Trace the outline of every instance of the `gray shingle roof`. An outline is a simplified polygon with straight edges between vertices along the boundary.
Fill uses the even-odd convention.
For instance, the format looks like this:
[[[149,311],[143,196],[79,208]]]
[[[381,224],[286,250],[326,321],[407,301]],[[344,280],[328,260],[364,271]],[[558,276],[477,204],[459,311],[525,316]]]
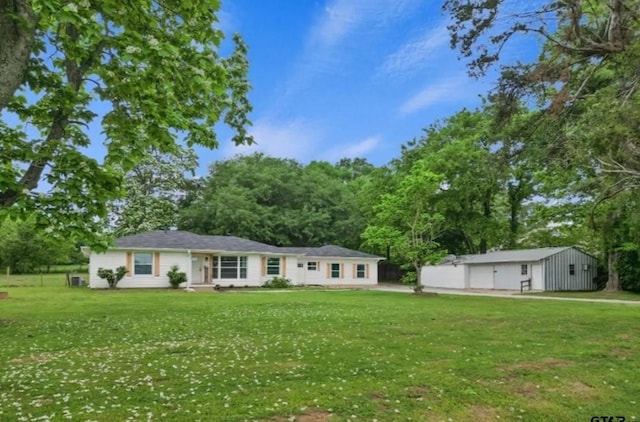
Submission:
[[[326,245],[321,247],[283,247],[278,249],[292,253],[298,253],[310,257],[335,257],[358,258],[374,258],[381,259],[381,257],[355,250],[333,245]]]
[[[458,257],[457,262],[461,263],[470,264],[495,263],[520,262],[527,262],[538,261],[556,254],[571,248],[569,247],[548,247],[546,248],[516,250],[511,250],[491,252],[486,254],[466,255]]]
[[[277,247],[233,236],[222,236],[200,235],[185,231],[165,230],[157,230],[119,238],[115,242],[117,247],[122,248],[168,249],[203,250],[238,252],[278,253],[279,251]]]
[[[199,250],[214,251],[270,253],[304,255],[314,257],[375,258],[381,257],[333,245],[328,245],[316,248],[278,247],[234,236],[200,235],[186,231],[166,230],[157,230],[123,237],[115,240],[115,244],[119,248],[169,249]]]

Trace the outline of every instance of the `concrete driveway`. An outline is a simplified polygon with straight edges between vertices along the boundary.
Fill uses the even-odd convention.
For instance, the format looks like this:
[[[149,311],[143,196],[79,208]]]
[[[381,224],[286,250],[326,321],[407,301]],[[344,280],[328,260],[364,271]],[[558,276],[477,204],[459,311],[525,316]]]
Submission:
[[[549,300],[570,301],[581,302],[604,303],[623,304],[640,306],[640,301],[636,301],[615,299],[600,299],[570,298],[560,297],[540,296],[527,294],[523,294],[516,290],[474,290],[470,291],[466,290],[430,288],[425,288],[423,291],[433,293],[451,295],[478,296],[514,299],[533,300]],[[413,293],[413,289],[409,286],[388,284],[380,284],[369,289],[373,290],[400,293]]]

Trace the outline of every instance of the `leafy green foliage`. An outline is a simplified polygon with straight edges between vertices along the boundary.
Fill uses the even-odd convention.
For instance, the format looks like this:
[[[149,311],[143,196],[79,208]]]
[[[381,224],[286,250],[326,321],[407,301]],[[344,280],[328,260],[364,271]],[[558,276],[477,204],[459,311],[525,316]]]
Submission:
[[[214,163],[201,191],[189,199],[188,204],[180,213],[179,228],[205,234],[234,235],[270,244],[285,246],[319,246],[325,244],[335,244],[356,249],[360,244],[359,236],[366,223],[360,212],[355,186],[360,176],[354,176],[354,171],[348,171],[325,162],[313,162],[305,167],[293,160],[270,157],[260,154],[252,154]]]
[[[11,272],[22,273],[46,271],[54,264],[65,264],[74,263],[79,264],[87,261],[81,256],[78,244],[71,239],[54,236],[39,229],[32,219],[22,220],[11,220],[7,219],[0,224],[0,268],[5,269],[9,267]]]
[[[268,280],[264,283],[263,283],[262,287],[267,288],[279,289],[292,287],[292,283],[290,279],[283,277],[276,276],[269,280]]]
[[[530,163],[536,158],[540,165],[532,179],[543,198],[535,209],[533,230],[545,236],[561,227],[565,240],[578,235],[596,244],[602,258],[608,260],[608,289],[617,290],[623,277],[619,270],[630,266],[616,263],[622,252],[639,249],[638,222],[635,217],[640,209],[636,200],[640,178],[640,140],[637,129],[640,123],[640,93],[637,89],[640,65],[640,23],[636,15],[640,4],[637,0],[609,0],[605,2],[584,2],[573,0],[560,2],[546,1],[525,10],[506,9],[504,1],[448,0],[443,7],[454,18],[450,26],[452,45],[471,60],[468,70],[476,76],[485,73],[488,66],[498,61],[501,48],[513,37],[535,34],[542,35],[544,40],[538,60],[529,64],[518,63],[502,67],[502,75],[496,88],[490,97],[495,103],[503,122],[519,117],[521,103],[536,104],[536,110],[527,117],[526,129],[521,132],[528,145],[535,145],[528,153]],[[556,221],[544,220],[544,214],[556,213]],[[585,225],[593,233],[585,233]]]
[[[443,177],[430,171],[424,161],[418,159],[407,173],[397,175],[399,179],[397,192],[384,194],[375,209],[376,215],[362,235],[366,245],[375,248],[383,248],[390,247],[393,251],[397,260],[415,272],[415,278],[407,278],[404,280],[415,284],[416,291],[421,291],[420,269],[426,264],[438,261],[447,254],[438,243],[445,221],[444,217],[432,204],[437,201],[437,197],[442,190]]]
[[[112,269],[98,268],[97,273],[98,277],[107,281],[109,288],[116,288],[119,281],[121,281],[127,273],[127,269],[123,266],[120,266],[115,269],[115,271]]]
[[[21,89],[8,104],[6,111],[17,117],[19,123],[13,126],[6,121],[0,122],[0,136],[3,141],[3,153],[0,157],[0,218],[7,214],[24,216],[26,212],[36,212],[38,224],[60,232],[86,233],[93,247],[105,247],[99,236],[109,210],[108,203],[122,196],[124,175],[136,168],[151,149],[164,154],[175,153],[180,139],[188,146],[199,145],[211,148],[217,147],[216,124],[222,121],[234,130],[232,141],[237,144],[253,142],[246,130],[249,114],[246,46],[239,36],[232,37],[236,49],[226,58],[219,55],[223,34],[216,26],[219,1],[211,0],[196,3],[189,1],[123,3],[113,0],[72,3],[55,0],[35,0],[29,3],[38,20],[31,57]],[[105,138],[106,153],[103,160],[95,160],[83,152],[91,143],[89,125],[100,125]],[[100,116],[91,111],[97,100],[107,108]],[[46,182],[46,191],[35,192],[41,182]]]
[[[187,282],[187,277],[186,273],[179,271],[179,266],[175,265],[170,268],[170,271],[166,272],[169,279],[169,282],[172,288],[175,289],[179,288],[180,284]]]
[[[125,193],[124,198],[113,203],[111,207],[112,224],[115,228],[115,235],[119,237],[158,229],[175,228],[178,223],[178,217],[180,202],[187,194],[191,186],[190,181],[185,175],[189,173],[193,176],[197,163],[197,158],[193,150],[185,149],[178,149],[174,154],[164,154],[152,153],[145,157],[137,167],[128,173],[122,188]]]

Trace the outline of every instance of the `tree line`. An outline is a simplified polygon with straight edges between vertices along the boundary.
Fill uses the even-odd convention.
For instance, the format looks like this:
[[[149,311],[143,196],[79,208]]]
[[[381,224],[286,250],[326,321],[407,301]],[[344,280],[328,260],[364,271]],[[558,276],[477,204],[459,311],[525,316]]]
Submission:
[[[426,127],[421,135],[405,142],[395,159],[376,167],[361,158],[307,163],[255,154],[212,163],[206,178],[193,177],[197,163],[192,145],[217,146],[212,124],[223,120],[236,130],[235,143],[252,143],[246,131],[249,113],[246,48],[240,37],[235,37],[236,51],[227,59],[216,55],[223,35],[211,28],[217,7],[199,11],[182,4],[169,11],[156,10],[116,13],[110,2],[84,10],[60,7],[57,15],[38,3],[12,2],[17,9],[1,17],[16,26],[12,37],[21,42],[3,46],[0,54],[24,57],[24,48],[31,49],[27,59],[0,76],[15,92],[2,92],[0,106],[36,128],[39,135],[3,121],[0,127],[3,145],[0,166],[0,217],[12,216],[32,223],[39,230],[55,221],[52,230],[82,235],[93,245],[105,247],[100,231],[118,236],[156,228],[173,227],[207,234],[231,234],[277,245],[313,246],[326,243],[366,249],[414,269],[448,254],[482,253],[495,249],[576,245],[600,258],[608,289],[640,289],[639,218],[640,134],[640,1],[629,0],[541,2],[520,13],[504,1],[446,0],[442,8],[451,18],[451,43],[468,62],[470,77],[482,78],[493,68],[501,75],[478,109],[464,110]],[[89,112],[91,95],[112,105],[100,121],[107,137],[107,157],[99,163],[80,152],[89,143],[86,126],[98,117]],[[501,56],[504,46],[532,35],[542,40],[538,57],[530,63],[506,63]],[[40,179],[53,186],[50,192],[34,193]],[[46,60],[47,45],[57,52],[54,60]],[[146,39],[121,37],[139,33],[143,25]],[[175,42],[189,47],[176,56]],[[188,26],[181,16],[197,14]],[[25,92],[42,92],[42,96],[30,97]],[[99,19],[80,25],[96,13]]]

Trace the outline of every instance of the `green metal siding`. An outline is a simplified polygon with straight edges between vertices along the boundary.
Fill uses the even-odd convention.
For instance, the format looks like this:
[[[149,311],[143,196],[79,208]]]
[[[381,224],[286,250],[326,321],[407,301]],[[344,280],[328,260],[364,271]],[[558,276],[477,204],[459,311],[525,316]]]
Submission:
[[[545,290],[550,291],[584,291],[595,290],[596,286],[593,280],[597,274],[597,259],[574,248],[570,248],[544,259],[543,266],[543,271],[545,279]],[[574,265],[575,272],[572,276],[570,272],[570,265]]]

